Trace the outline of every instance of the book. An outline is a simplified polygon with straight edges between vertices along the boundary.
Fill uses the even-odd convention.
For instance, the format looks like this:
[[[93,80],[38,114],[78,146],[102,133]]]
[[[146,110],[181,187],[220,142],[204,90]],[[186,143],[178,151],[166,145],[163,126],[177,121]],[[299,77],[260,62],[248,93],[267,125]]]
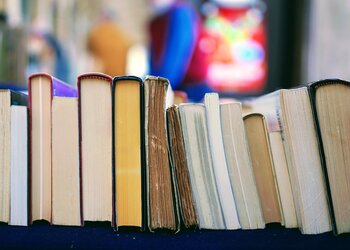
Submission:
[[[147,222],[145,199],[146,199],[145,192],[145,158],[144,151],[143,92],[143,84],[140,78],[132,76],[124,76],[113,78],[113,138],[115,170],[114,178],[115,180],[115,205],[117,218],[116,223],[116,227],[127,226],[132,226],[144,228]]]
[[[207,93],[205,96],[205,106],[207,122],[208,135],[210,147],[210,152],[212,156],[212,160],[215,179],[225,223],[226,229],[236,229],[240,228],[237,212],[236,206],[228,172],[228,168],[226,162],[222,132],[221,127],[220,113],[219,102],[219,97],[217,93]]]
[[[187,164],[190,180],[198,224],[199,229],[226,229],[222,210],[216,185],[216,181],[212,164],[212,155],[211,155],[207,128],[206,113],[205,106],[202,104],[182,104],[178,106],[178,110],[180,117]]]
[[[282,132],[287,155],[288,167],[291,181],[298,224],[303,234],[316,234],[326,232],[331,230],[331,224],[327,196],[325,180],[323,175],[317,135],[309,96],[307,86],[289,90],[281,90],[280,94],[281,116],[281,120],[283,128]]]
[[[112,77],[98,73],[89,73],[78,76],[79,111],[80,161],[82,188],[83,221],[110,221],[114,226],[114,218],[113,213],[114,209],[112,181],[113,177],[112,155]]]
[[[279,160],[287,162],[288,173],[290,181],[297,222],[299,228],[303,234],[316,234],[326,232],[331,230],[330,218],[327,197],[325,180],[322,173],[322,168],[317,135],[307,87],[306,86],[288,90],[282,89],[264,96],[253,102],[252,108],[259,106],[263,107],[265,116],[267,120],[270,133],[275,132],[279,141],[274,151],[284,152],[286,156],[280,155]],[[283,164],[274,164],[280,168]],[[283,149],[276,149],[283,145]],[[286,218],[286,211],[284,211],[284,217]],[[282,198],[287,196],[280,195]],[[281,138],[277,136],[280,133]]]
[[[349,126],[350,110],[349,105],[350,83],[346,81],[338,79],[325,79],[308,85],[309,92],[311,100],[312,108],[315,119],[315,123],[318,135],[321,159],[324,174],[328,192],[328,199],[334,234],[340,234],[350,232],[350,191],[349,187],[350,181],[349,163],[350,157],[350,124]]]
[[[238,102],[227,102],[229,103],[220,104],[220,113],[223,139],[226,159],[232,189],[234,193],[235,200],[240,224],[242,229],[260,229],[265,227],[265,223],[259,198],[254,174],[250,157],[246,133],[242,117],[242,113],[241,104]]]
[[[151,76],[147,76],[144,81],[145,121],[145,137],[146,157],[147,191],[148,226],[151,232],[158,229],[167,229],[175,231],[179,231],[177,203],[176,198],[176,194],[173,189],[173,174],[170,168],[169,163],[167,140],[167,135],[165,111],[167,89],[169,84],[168,80],[164,78]]]
[[[76,97],[77,93],[76,89],[57,79],[47,74],[34,74],[29,77],[28,83],[29,103],[28,101],[29,114],[30,158],[29,164],[30,194],[30,210],[29,219],[30,223],[36,220],[45,220],[51,223],[52,215],[52,167],[52,133],[51,129],[52,119],[52,103],[53,97],[58,96]]]
[[[82,226],[80,188],[79,149],[79,136],[78,113],[78,99],[75,97],[61,97],[55,96],[52,100],[52,175],[52,224],[59,225]]]
[[[175,175],[175,191],[178,195],[179,205],[179,209],[182,223],[185,228],[196,227],[198,225],[196,212],[194,206],[194,202],[188,169],[184,144],[181,124],[177,105],[173,105],[167,109],[166,118],[167,116],[168,142],[170,150],[170,156],[171,166]]]
[[[0,221],[14,225],[27,225],[27,214],[28,210],[27,203],[27,188],[28,184],[27,179],[28,175],[27,170],[28,167],[27,162],[27,102],[28,100],[27,95],[17,92],[3,89],[5,90],[0,90]]]
[[[296,212],[293,196],[290,178],[288,169],[286,152],[284,147],[282,131],[282,126],[278,125],[281,123],[281,111],[278,96],[280,92],[277,91],[258,98],[254,98],[243,101],[244,112],[247,114],[252,112],[263,114],[266,120],[270,145],[274,167],[277,186],[280,196],[281,205],[283,218],[282,223],[286,228],[293,228],[298,227]]]
[[[282,222],[282,217],[280,205],[278,189],[277,189],[271,152],[267,131],[267,129],[264,116],[257,113],[254,113],[244,116],[244,122],[247,133],[248,142],[252,164],[258,191],[261,203],[265,223],[271,223],[275,222],[280,223]]]

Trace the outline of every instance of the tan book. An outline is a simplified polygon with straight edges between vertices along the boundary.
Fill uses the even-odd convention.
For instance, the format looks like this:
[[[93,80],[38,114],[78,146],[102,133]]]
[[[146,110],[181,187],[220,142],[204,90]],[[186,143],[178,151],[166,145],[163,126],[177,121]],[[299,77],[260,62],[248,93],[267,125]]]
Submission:
[[[113,211],[112,182],[113,177],[112,172],[112,78],[104,74],[92,73],[88,74],[80,75],[78,79],[79,100],[80,142],[80,160],[82,175],[82,187],[83,221],[110,221],[114,222],[112,211]]]
[[[277,186],[279,191],[282,211],[282,224],[287,228],[293,228],[298,227],[297,219],[291,184],[288,168],[286,154],[284,147],[283,141],[282,128],[280,124],[281,114],[280,105],[278,99],[278,91],[270,94],[244,102],[243,105],[243,110],[245,114],[257,112],[263,114],[266,120],[270,144],[276,178]]]
[[[280,223],[282,222],[282,216],[277,185],[275,177],[270,145],[264,116],[257,113],[252,113],[244,117],[244,122],[246,130],[250,152],[257,188],[261,203],[264,219],[266,223],[271,223],[275,222]]]
[[[143,203],[144,196],[142,190],[145,184],[144,175],[145,170],[143,136],[142,130],[144,129],[143,125],[142,108],[143,94],[142,81],[139,77],[126,76],[124,77],[115,77],[113,81],[113,100],[114,110],[113,114],[114,144],[115,174],[115,206],[117,218],[116,223],[116,227],[127,226],[143,227],[146,214],[142,213],[146,209]]]

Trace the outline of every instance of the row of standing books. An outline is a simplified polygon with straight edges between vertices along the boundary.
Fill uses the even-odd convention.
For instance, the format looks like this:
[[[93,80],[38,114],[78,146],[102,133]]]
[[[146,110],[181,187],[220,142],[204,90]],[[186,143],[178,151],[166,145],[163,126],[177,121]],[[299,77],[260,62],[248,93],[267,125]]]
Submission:
[[[135,76],[111,77],[97,73],[79,75],[77,90],[49,75],[39,74],[30,76],[28,86],[28,96],[9,90],[0,90],[0,221],[14,225],[26,225],[38,220],[46,220],[52,224],[81,226],[87,221],[109,221],[115,227],[138,227],[142,229],[179,231],[181,227],[207,229],[259,229],[270,223],[279,223],[287,228],[299,228],[303,234],[317,234],[333,230],[335,234],[350,232],[350,123],[350,83],[337,79],[323,80],[293,89],[276,91],[260,97],[236,101],[220,100],[217,93],[206,93],[203,103],[187,103],[166,107],[168,80],[161,77],[148,76],[143,80]]]

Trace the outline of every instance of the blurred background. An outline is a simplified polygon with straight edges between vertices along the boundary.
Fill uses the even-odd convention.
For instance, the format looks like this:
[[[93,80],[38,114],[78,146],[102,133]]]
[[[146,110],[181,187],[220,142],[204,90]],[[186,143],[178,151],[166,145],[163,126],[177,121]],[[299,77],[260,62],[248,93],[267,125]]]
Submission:
[[[0,0],[0,87],[25,90],[28,75],[38,72],[47,72],[75,86],[77,75],[91,71],[103,72],[112,76],[121,75],[135,75],[141,77],[150,74],[168,77],[174,90],[184,90],[192,101],[200,101],[205,92],[217,91],[224,97],[255,96],[281,88],[288,88],[323,78],[337,78],[350,79],[350,28],[346,19],[350,14],[350,1],[342,0],[306,1],[252,0],[70,0]]]

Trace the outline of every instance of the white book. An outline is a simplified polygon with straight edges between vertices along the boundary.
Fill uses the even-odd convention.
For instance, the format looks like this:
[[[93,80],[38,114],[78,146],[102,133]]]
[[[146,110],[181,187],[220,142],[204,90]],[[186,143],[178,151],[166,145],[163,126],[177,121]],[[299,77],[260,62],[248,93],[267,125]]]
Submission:
[[[216,181],[217,188],[220,200],[226,227],[228,229],[236,229],[240,228],[234,196],[230,181],[228,169],[226,161],[221,125],[220,115],[219,100],[218,94],[214,93],[210,93],[205,95],[205,104],[207,120],[208,135],[210,148],[213,164],[214,173]]]
[[[194,200],[194,204],[198,220],[199,229],[225,229],[225,224],[223,218],[222,211],[215,182],[209,145],[206,124],[205,108],[203,104],[181,104],[178,108],[179,112],[187,161],[188,171],[190,178],[191,187]]]
[[[27,147],[28,143],[27,134],[27,107],[12,105],[11,108],[11,158],[10,181],[10,216],[9,225],[25,226],[28,225],[28,177],[28,158]]]
[[[249,147],[242,117],[242,113],[241,104],[237,102],[231,103],[220,104],[221,122],[226,159],[231,182],[231,186],[234,193],[240,224],[242,229],[253,229],[264,228],[265,224],[264,220],[256,183],[249,151]]]

